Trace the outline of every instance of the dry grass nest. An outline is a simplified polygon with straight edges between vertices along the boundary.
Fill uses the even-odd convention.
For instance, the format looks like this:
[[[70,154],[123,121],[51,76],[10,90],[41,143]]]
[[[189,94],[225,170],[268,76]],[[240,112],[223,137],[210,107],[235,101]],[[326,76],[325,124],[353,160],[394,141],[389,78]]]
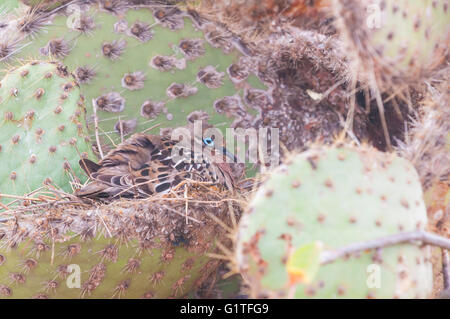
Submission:
[[[65,242],[78,235],[83,240],[89,240],[101,236],[115,239],[124,244],[137,240],[140,249],[148,249],[184,245],[187,249],[197,253],[206,252],[210,247],[212,237],[225,239],[230,231],[236,228],[245,202],[245,195],[218,188],[208,183],[186,181],[169,193],[142,199],[119,199],[111,201],[82,201],[73,195],[59,191],[50,185],[25,196],[15,196],[15,206],[7,206],[3,204],[0,208],[0,248],[14,248],[24,241],[41,242]]]

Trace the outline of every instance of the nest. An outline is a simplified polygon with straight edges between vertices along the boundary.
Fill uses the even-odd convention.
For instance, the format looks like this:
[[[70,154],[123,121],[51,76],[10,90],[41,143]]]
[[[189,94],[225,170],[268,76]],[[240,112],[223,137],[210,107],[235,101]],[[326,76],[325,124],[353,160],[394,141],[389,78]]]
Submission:
[[[15,247],[24,241],[30,239],[34,241],[49,239],[58,242],[68,241],[67,234],[71,232],[75,236],[80,236],[82,240],[92,239],[99,235],[119,239],[123,244],[135,239],[150,249],[168,245],[178,245],[180,241],[187,244],[190,249],[204,251],[207,244],[202,241],[208,234],[225,229],[225,225],[234,227],[241,214],[241,204],[243,200],[230,192],[219,189],[207,183],[189,181],[167,194],[155,196],[144,199],[120,199],[108,202],[102,202],[90,200],[82,201],[69,194],[61,194],[54,198],[37,193],[30,196],[20,197],[21,204],[3,211],[0,216],[0,247]],[[156,244],[155,239],[159,239]]]

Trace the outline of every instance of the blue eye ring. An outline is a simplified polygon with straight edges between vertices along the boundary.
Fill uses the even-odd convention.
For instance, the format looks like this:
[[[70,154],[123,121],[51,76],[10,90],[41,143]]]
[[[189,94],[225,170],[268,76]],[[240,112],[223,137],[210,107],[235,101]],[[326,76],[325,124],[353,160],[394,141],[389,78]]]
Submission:
[[[212,138],[208,137],[209,138],[204,138],[203,141],[204,144],[208,146],[214,146],[214,142]]]

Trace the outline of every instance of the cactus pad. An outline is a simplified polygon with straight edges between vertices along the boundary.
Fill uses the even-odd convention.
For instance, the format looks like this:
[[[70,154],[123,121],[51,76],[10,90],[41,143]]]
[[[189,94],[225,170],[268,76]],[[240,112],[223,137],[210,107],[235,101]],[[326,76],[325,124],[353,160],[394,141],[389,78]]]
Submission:
[[[291,286],[287,268],[291,252],[315,242],[320,243],[324,250],[334,250],[353,243],[366,241],[397,233],[424,229],[428,223],[420,182],[412,165],[406,160],[365,147],[361,149],[346,146],[315,148],[294,156],[274,171],[255,195],[241,221],[239,229],[236,259],[239,267],[249,279],[252,292],[257,296],[286,297]],[[432,273],[428,247],[404,244],[384,248],[378,251],[367,251],[321,266],[312,282],[298,284],[294,290],[296,298],[400,298],[427,297],[432,290]]]
[[[450,15],[448,0],[393,1],[371,1],[335,0],[336,14],[339,18],[341,30],[345,38],[349,41],[350,47],[356,51],[362,69],[367,70],[372,66],[377,75],[389,85],[389,81],[401,79],[405,81],[417,80],[426,76],[444,61],[448,50],[450,25],[449,24]]]

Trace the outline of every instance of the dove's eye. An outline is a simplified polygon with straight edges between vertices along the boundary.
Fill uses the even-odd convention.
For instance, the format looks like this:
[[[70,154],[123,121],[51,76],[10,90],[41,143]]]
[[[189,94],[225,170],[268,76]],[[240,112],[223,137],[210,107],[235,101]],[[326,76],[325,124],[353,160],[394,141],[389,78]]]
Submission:
[[[214,142],[212,138],[208,137],[209,138],[204,138],[203,141],[205,145],[210,146],[214,146]]]

